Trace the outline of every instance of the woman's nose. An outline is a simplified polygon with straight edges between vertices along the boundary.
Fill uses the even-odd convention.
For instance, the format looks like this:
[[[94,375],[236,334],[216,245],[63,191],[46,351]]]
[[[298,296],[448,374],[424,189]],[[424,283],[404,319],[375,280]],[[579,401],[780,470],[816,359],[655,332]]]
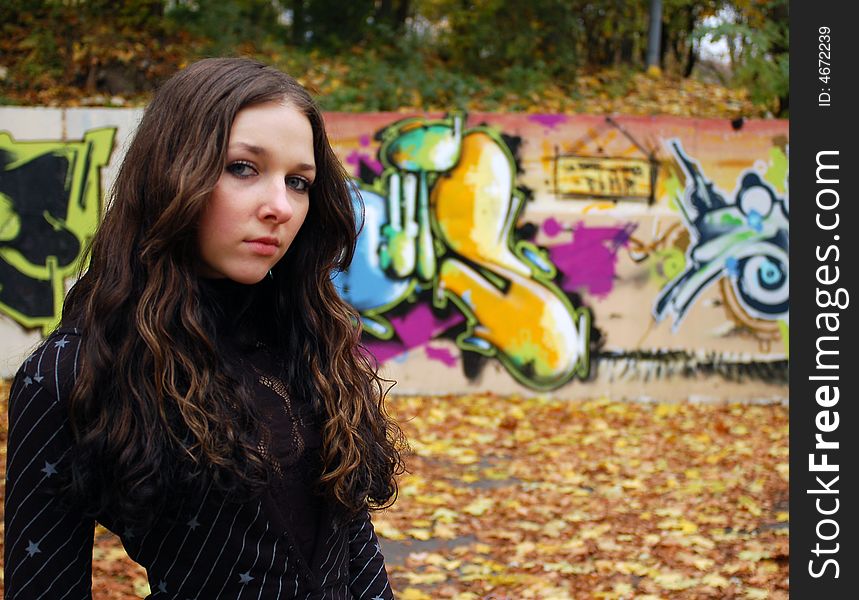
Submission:
[[[285,181],[281,179],[272,183],[267,190],[261,206],[261,218],[264,220],[269,220],[281,223],[290,219],[293,215],[294,211]]]

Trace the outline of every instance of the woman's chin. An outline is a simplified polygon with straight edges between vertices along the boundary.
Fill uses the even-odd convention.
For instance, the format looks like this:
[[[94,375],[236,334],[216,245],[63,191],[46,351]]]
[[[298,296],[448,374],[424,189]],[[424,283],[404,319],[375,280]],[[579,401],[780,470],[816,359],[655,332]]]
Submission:
[[[254,285],[262,281],[267,275],[268,271],[261,273],[251,273],[229,274],[228,273],[227,278],[237,283],[245,285]]]
[[[261,272],[256,270],[248,271],[244,270],[228,271],[217,271],[210,269],[200,269],[199,275],[207,279],[214,279],[227,280],[244,285],[254,285],[260,282],[267,276],[269,271],[267,270]]]

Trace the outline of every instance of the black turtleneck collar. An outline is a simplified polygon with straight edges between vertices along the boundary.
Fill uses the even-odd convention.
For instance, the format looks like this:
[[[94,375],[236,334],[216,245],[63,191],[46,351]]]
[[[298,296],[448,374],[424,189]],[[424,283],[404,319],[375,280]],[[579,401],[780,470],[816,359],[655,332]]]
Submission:
[[[215,335],[219,338],[228,338],[240,344],[247,344],[256,338],[253,310],[254,301],[258,294],[257,286],[241,284],[227,278],[213,279],[201,278],[199,286],[200,294],[200,303],[211,320]]]

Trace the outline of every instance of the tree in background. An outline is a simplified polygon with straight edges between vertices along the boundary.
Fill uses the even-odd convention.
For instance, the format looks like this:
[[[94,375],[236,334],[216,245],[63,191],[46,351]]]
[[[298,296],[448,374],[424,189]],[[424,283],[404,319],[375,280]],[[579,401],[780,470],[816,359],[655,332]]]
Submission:
[[[280,10],[278,4],[269,0],[173,0],[165,9],[166,19],[174,28],[183,29],[206,40],[209,54],[228,54],[234,52],[236,47],[250,42],[259,43],[281,41],[285,38],[286,30],[279,20]],[[163,4],[164,0],[152,0]]]
[[[333,79],[329,106],[350,110],[386,110],[406,106],[458,106],[471,97],[490,110],[503,99],[516,98],[513,109],[538,101],[548,87],[567,97],[578,94],[576,78],[584,74],[610,72],[606,79],[629,78],[646,67],[650,0],[335,0],[5,0],[0,3],[0,45],[5,69],[0,71],[0,100],[78,97],[83,93],[142,97],[165,76],[190,61],[205,55],[251,54],[308,74],[308,79]],[[705,36],[726,42],[731,50],[729,67],[723,68],[723,83],[747,87],[755,102],[784,117],[788,107],[788,0],[662,0],[660,67],[671,79],[697,77],[702,73],[701,47]],[[629,86],[614,86],[609,95],[624,94]]]
[[[721,24],[699,28],[698,37],[707,33],[717,40],[724,40],[728,45],[732,70],[736,84],[748,87],[754,102],[769,106],[776,115],[786,116],[789,109],[789,4],[788,0],[735,0],[722,3],[722,10],[726,18]]]
[[[165,54],[163,42],[171,36],[169,23],[165,18],[163,0],[4,0],[0,5],[0,50],[13,73],[7,76],[7,86],[13,89],[38,90],[49,86],[81,89],[88,94],[100,92],[129,95],[152,89],[156,80],[175,69],[175,63]]]

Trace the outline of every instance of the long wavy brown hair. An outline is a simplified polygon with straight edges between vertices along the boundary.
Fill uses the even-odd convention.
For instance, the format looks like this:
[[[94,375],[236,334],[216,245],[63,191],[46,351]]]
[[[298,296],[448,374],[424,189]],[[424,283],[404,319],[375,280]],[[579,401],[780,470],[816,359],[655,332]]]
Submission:
[[[231,125],[241,108],[271,101],[284,101],[306,115],[312,127],[317,177],[310,191],[310,212],[287,254],[273,269],[272,278],[253,286],[257,305],[249,312],[278,334],[271,339],[278,353],[286,357],[289,392],[311,399],[321,416],[323,440],[319,486],[347,514],[389,505],[396,496],[396,475],[402,471],[402,432],[384,410],[385,388],[373,362],[360,345],[360,318],[337,294],[331,280],[333,273],[349,266],[357,237],[347,175],[329,144],[320,110],[301,84],[280,71],[248,59],[208,59],[193,64],[165,82],[146,109],[117,176],[104,219],[91,245],[89,265],[66,299],[62,321],[82,329],[81,370],[68,408],[77,446],[67,493],[94,513],[114,507],[129,521],[150,521],[178,485],[193,488],[213,485],[227,493],[257,493],[269,480],[271,470],[259,447],[263,427],[247,390],[234,379],[224,363],[201,300],[201,283],[197,272],[197,223],[223,170]]]

